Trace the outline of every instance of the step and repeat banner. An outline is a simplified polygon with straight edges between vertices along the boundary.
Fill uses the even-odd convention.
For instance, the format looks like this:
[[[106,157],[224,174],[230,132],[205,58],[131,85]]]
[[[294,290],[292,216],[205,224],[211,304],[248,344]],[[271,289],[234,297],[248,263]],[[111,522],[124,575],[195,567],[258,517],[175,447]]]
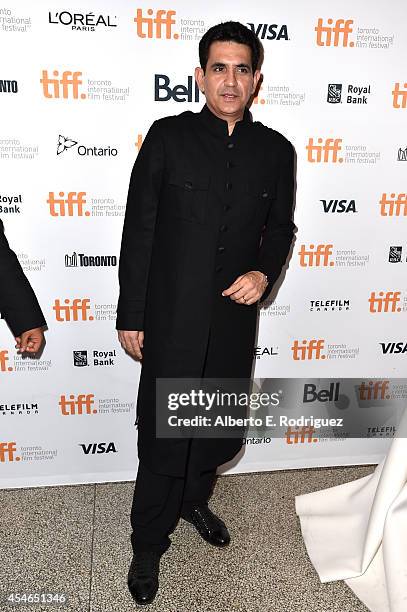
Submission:
[[[297,407],[319,415],[321,407],[375,404],[374,411],[365,410],[360,438],[321,439],[308,425],[289,427],[280,438],[253,427],[240,459],[225,468],[232,472],[379,462],[394,435],[394,417],[406,398],[407,320],[407,127],[407,40],[405,34],[407,7],[401,0],[382,1],[276,1],[196,3],[174,0],[168,4],[128,0],[82,1],[73,6],[52,0],[12,1],[0,5],[0,214],[8,239],[38,297],[48,323],[45,349],[37,359],[17,355],[14,340],[4,320],[0,321],[0,474],[4,488],[134,479],[137,466],[137,430],[134,425],[140,365],[125,354],[117,340],[115,314],[118,295],[118,259],[130,172],[152,120],[188,110],[199,112],[205,101],[193,80],[201,35],[213,24],[232,19],[248,25],[260,37],[265,52],[262,86],[251,107],[253,118],[283,133],[294,145],[297,156],[296,239],[278,296],[259,312],[259,333],[253,357],[256,379],[292,379],[299,399]],[[340,388],[348,377],[360,381],[348,392]]]

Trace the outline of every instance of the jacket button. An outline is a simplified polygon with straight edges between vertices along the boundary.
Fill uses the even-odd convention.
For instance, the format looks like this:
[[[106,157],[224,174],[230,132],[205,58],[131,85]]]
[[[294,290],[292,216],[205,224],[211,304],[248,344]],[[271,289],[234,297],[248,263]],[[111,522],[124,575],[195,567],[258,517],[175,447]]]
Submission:
[[[224,224],[220,226],[219,231],[224,232],[227,230],[227,226]]]
[[[268,196],[268,192],[264,191],[262,194],[263,199],[264,198],[267,198]]]
[[[225,248],[224,246],[219,246],[217,250],[221,253],[224,252]]]
[[[226,182],[226,188],[227,190],[231,190],[232,188],[232,183],[228,182],[227,184]]]
[[[226,211],[227,211],[231,209],[231,205],[227,204],[225,204],[223,208],[225,212]]]
[[[227,148],[230,149],[234,148],[234,143],[230,142],[227,144]]]
[[[222,270],[222,266],[216,266],[215,270],[216,272],[220,272]]]
[[[234,165],[231,161],[227,161],[226,166],[229,169],[234,167]]]
[[[184,185],[185,188],[190,190],[191,188],[192,190],[192,182],[188,181],[186,181]]]

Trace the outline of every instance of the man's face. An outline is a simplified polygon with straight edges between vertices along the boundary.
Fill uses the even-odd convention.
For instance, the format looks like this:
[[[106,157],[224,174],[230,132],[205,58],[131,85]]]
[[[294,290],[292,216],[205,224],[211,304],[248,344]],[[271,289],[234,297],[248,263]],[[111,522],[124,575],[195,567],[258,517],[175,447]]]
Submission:
[[[201,68],[195,68],[195,77],[200,88],[205,94],[208,107],[218,116],[225,119],[242,116],[248,101],[255,90],[260,76],[260,71],[256,70],[254,75],[252,71],[250,47],[233,41],[218,41],[211,44],[205,74]]]

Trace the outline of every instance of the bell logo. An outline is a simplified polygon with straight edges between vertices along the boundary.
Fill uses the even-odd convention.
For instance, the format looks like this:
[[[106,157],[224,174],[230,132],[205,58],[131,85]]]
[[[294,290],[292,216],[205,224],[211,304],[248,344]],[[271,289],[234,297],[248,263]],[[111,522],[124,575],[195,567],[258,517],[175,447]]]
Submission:
[[[390,396],[388,394],[389,380],[378,380],[374,381],[370,381],[367,385],[363,380],[359,388],[359,400],[385,399],[390,399]]]
[[[9,372],[14,371],[12,367],[7,365],[9,360],[8,351],[9,350],[4,350],[0,351],[0,372]]]
[[[301,341],[301,347],[298,340],[295,340],[291,349],[293,353],[293,360],[300,360],[325,359],[326,355],[321,352],[324,347],[324,339],[312,339],[308,341],[306,339]]]
[[[64,302],[65,305],[61,305],[60,300],[56,298],[53,308],[56,320],[60,322],[75,321],[93,321],[94,318],[91,314],[88,318],[87,313],[90,309],[90,298],[78,299],[76,298],[71,301],[70,299],[65,299]]]
[[[80,72],[64,71],[61,78],[59,78],[59,72],[55,69],[52,74],[54,78],[49,77],[47,70],[42,70],[42,77],[40,81],[42,85],[44,97],[54,99],[59,99],[61,98],[66,99],[70,98],[77,99],[85,99],[87,94],[79,92],[79,87],[82,83],[79,77],[83,74]]]
[[[334,266],[334,261],[330,260],[332,253],[333,244],[320,244],[316,246],[313,244],[309,244],[309,249],[303,244],[298,252],[300,260],[300,266],[305,267],[323,267]]]
[[[344,158],[338,157],[338,153],[342,150],[341,143],[342,145],[342,139],[337,139],[327,138],[324,142],[324,138],[318,138],[317,143],[319,144],[314,144],[314,139],[310,137],[306,149],[308,154],[307,157],[307,161],[311,163],[326,163],[330,162],[335,163],[342,163]]]
[[[401,307],[399,306],[401,293],[400,291],[390,291],[386,292],[380,291],[377,297],[375,292],[371,292],[370,299],[369,297],[368,301],[370,305],[369,311],[373,313],[392,312],[392,313],[401,311]]]
[[[76,397],[72,393],[67,400],[67,398],[65,395],[61,395],[59,403],[62,415],[67,416],[69,415],[96,414],[97,410],[91,407],[94,405],[94,394],[80,394]]]
[[[143,16],[143,9],[139,8],[134,19],[137,26],[137,36],[141,38],[155,38],[160,39],[163,37],[162,30],[164,26],[165,39],[178,39],[180,34],[172,32],[172,27],[177,22],[172,18],[176,15],[176,11],[172,10],[157,10],[155,16],[152,9],[147,9],[147,17]]]
[[[64,192],[59,192],[59,198],[56,198],[54,192],[49,192],[49,197],[47,201],[49,208],[50,215],[55,217],[76,216],[80,217],[85,216],[90,216],[90,212],[83,209],[84,208],[86,192],[68,192],[66,199]]]
[[[407,193],[399,193],[397,197],[395,193],[391,193],[388,199],[386,193],[383,193],[380,202],[380,212],[381,216],[407,216]]]
[[[16,442],[0,442],[0,462],[7,462],[20,461],[20,456],[15,456],[16,450]]]
[[[392,92],[393,98],[393,107],[397,109],[403,108],[403,109],[407,107],[407,83],[403,84],[404,89],[400,89],[401,84],[397,81]]]
[[[293,429],[290,427],[288,427],[285,435],[287,445],[288,444],[292,444],[305,443],[306,440],[309,443],[318,442],[318,439],[313,437],[315,430],[312,426],[302,426],[299,428]]]
[[[319,18],[315,28],[316,36],[316,42],[318,46],[325,46],[327,47],[332,46],[336,47],[340,46],[345,47],[353,47],[355,43],[351,40],[349,40],[349,36],[353,31],[351,26],[353,25],[354,21],[350,20],[339,19],[335,21],[335,26],[333,19],[327,19],[327,25],[323,25],[323,18]]]

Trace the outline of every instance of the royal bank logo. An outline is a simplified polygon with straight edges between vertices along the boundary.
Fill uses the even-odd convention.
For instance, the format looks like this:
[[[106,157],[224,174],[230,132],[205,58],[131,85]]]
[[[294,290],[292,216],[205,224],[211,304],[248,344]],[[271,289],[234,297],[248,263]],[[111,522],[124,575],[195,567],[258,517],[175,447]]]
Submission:
[[[8,80],[0,79],[0,94],[3,93],[18,93],[18,84],[16,80]]]
[[[314,137],[310,137],[306,146],[307,154],[307,161],[311,163],[343,163],[343,158],[338,155],[342,150],[342,138],[318,138],[315,143]]]
[[[353,31],[353,25],[354,21],[351,19],[337,19],[334,23],[334,19],[328,18],[325,23],[324,18],[318,18],[317,24],[315,28],[316,36],[316,43],[318,46],[329,47],[331,46],[336,47],[353,47],[354,45],[351,35]]]
[[[329,84],[328,86],[327,101],[329,103],[336,104],[341,102],[342,88],[342,84]]]
[[[397,161],[407,161],[407,146],[405,149],[399,148],[398,151],[397,157]]]
[[[111,255],[87,255],[80,253],[73,252],[72,255],[66,254],[65,257],[65,267],[112,267],[117,266],[117,256]]]
[[[407,342],[402,341],[400,342],[380,342],[379,344],[381,348],[383,355],[395,354],[397,355],[401,354],[406,355],[407,353]]]
[[[320,201],[322,204],[324,214],[325,213],[346,213],[350,212],[354,213],[357,212],[355,203],[354,199],[347,200],[321,199]]]
[[[170,85],[170,77],[165,74],[154,74],[154,100],[156,101],[165,102],[171,100],[178,102],[200,102],[200,90],[195,80],[191,75],[187,77],[187,85],[182,84]]]
[[[180,35],[172,30],[176,23],[175,16],[177,12],[173,10],[161,9],[155,11],[150,8],[146,10],[142,8],[138,8],[136,11],[136,16],[134,19],[136,26],[136,33],[138,37],[145,39],[160,39],[164,38],[168,40],[173,39],[177,40]]]
[[[7,214],[18,214],[21,212],[19,204],[22,204],[22,194],[15,195],[11,196],[5,195],[0,194],[0,213]]]
[[[371,93],[371,85],[365,85],[359,86],[352,84],[347,84],[347,93],[343,100],[348,104],[366,105],[368,101],[368,97]],[[343,84],[329,84],[328,87],[327,98],[327,102],[333,104],[337,104],[342,102]]]
[[[112,27],[117,27],[117,23],[113,22],[118,20],[116,16],[88,13],[73,13],[68,10],[63,10],[65,11],[48,12],[48,22],[53,25],[61,25],[69,27],[71,30],[80,31],[95,31],[101,25],[100,29]]]
[[[389,253],[388,261],[391,263],[397,263],[402,262],[402,246],[390,246]]]
[[[73,353],[73,365],[76,367],[86,367],[89,365],[88,362],[88,354],[86,350],[74,350]]]
[[[86,210],[86,192],[75,192],[71,191],[65,196],[65,192],[59,192],[57,198],[55,192],[49,192],[49,196],[46,202],[49,206],[49,212],[52,217],[77,217],[90,216],[90,212]]]
[[[79,444],[83,451],[85,455],[96,454],[106,454],[112,452],[116,453],[118,452],[115,446],[114,442],[96,442],[92,443],[87,444],[83,443]]]
[[[75,367],[86,367],[92,365],[98,367],[114,366],[116,357],[116,350],[93,350],[91,353],[91,358],[88,357],[88,350],[73,350],[73,363]]]
[[[287,25],[285,24],[282,25],[262,23],[258,24],[252,23],[247,23],[256,36],[262,40],[277,40],[275,41],[284,40],[289,41]]]
[[[82,157],[86,156],[95,157],[115,157],[118,153],[118,149],[109,145],[108,147],[92,146],[79,145],[76,151],[78,155]],[[57,155],[61,154],[67,150],[74,148],[78,143],[78,141],[75,141],[68,137],[62,136],[64,135],[59,135],[57,145]]]

